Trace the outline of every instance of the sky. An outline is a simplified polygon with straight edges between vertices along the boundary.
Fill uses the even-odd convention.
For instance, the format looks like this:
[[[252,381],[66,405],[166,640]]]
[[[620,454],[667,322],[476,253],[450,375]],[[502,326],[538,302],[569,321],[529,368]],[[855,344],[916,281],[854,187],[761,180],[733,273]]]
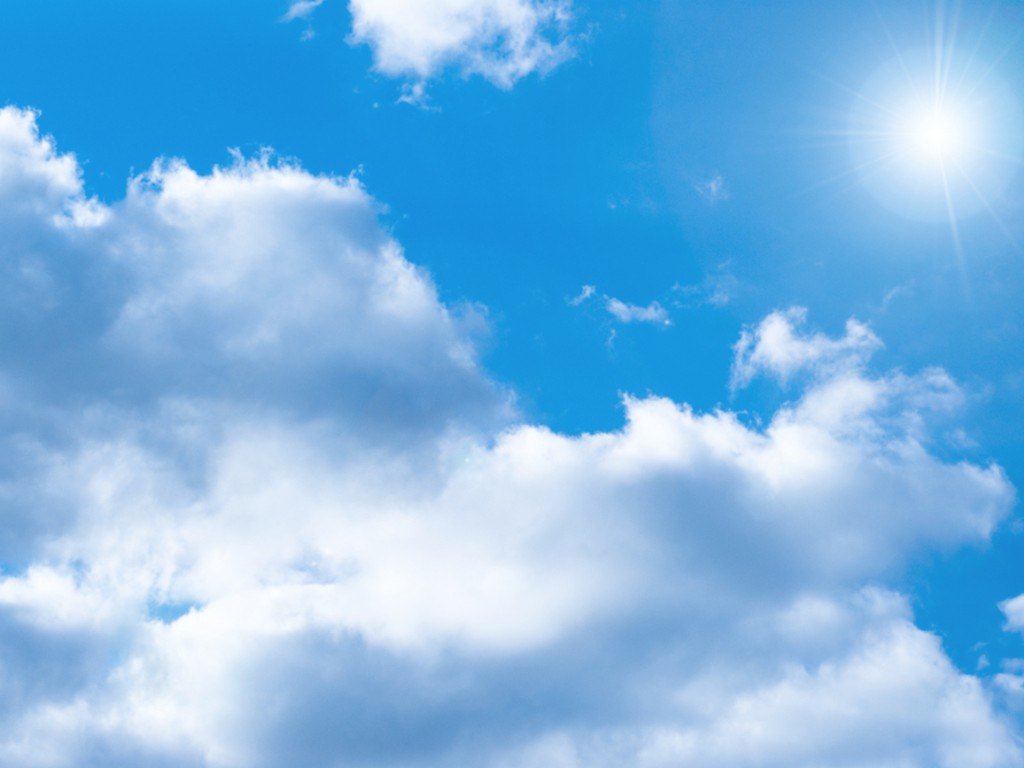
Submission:
[[[1024,468],[1024,7],[1008,1],[742,2],[738,0],[252,0],[242,3],[37,0],[0,9],[0,767],[374,768],[664,768],[1019,768],[1024,765],[1024,532],[1018,499]]]

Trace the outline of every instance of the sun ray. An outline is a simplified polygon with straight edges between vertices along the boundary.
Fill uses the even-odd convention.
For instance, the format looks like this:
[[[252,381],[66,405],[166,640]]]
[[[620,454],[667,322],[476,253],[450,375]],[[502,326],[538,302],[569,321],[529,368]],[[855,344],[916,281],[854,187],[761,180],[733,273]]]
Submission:
[[[796,193],[799,197],[833,185],[843,180],[875,169],[879,166],[894,161],[899,154],[895,151],[868,160],[851,167],[839,173],[821,180]]]
[[[1018,164],[1021,160],[1021,155],[1003,151],[980,145],[974,145],[973,148],[979,153],[1009,163]]]
[[[968,173],[960,165],[954,165],[965,183],[969,186],[979,202],[981,202],[986,211],[999,228],[1002,234],[1013,248],[1018,251],[1024,251],[1024,248],[988,199],[986,195],[982,192]]]
[[[965,96],[966,100],[972,98],[985,84],[992,75],[997,71],[999,66],[1005,59],[1019,44],[1024,37],[1024,28],[1016,33],[1010,43],[1003,47],[999,55],[993,58],[985,70],[975,81]]]
[[[974,45],[969,55],[965,58],[964,63],[954,90],[958,93],[964,87],[969,73],[973,70],[974,65],[978,58],[988,33],[994,21],[997,11],[996,6],[992,6],[985,21],[975,39]]]
[[[879,24],[884,33],[902,72],[906,79],[909,86],[914,90],[916,98],[920,99],[920,95],[917,81],[912,75],[908,66],[906,60],[889,27],[885,22],[885,19],[877,2],[872,2],[872,6]]]
[[[947,215],[954,251],[961,277],[962,285],[966,298],[970,299],[971,291],[966,263],[966,258],[958,219],[947,172],[944,162],[941,168],[943,186]]]
[[[870,98],[860,90],[851,87],[823,73],[813,70],[807,69],[808,73],[832,86],[836,87],[868,105],[891,115],[895,117],[895,113],[887,106],[879,101]]]

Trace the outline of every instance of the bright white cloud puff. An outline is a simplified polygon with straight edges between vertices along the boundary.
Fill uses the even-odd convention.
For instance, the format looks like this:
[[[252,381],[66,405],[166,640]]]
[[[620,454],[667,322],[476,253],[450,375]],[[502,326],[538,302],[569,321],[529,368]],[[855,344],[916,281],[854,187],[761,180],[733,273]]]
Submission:
[[[508,89],[530,74],[543,75],[574,56],[572,0],[349,0],[352,27],[348,40],[355,45],[368,45],[372,51],[375,70],[387,76],[404,79],[406,83],[401,101],[420,104],[427,99],[427,82],[447,71],[455,71],[464,77],[481,76],[502,89]],[[294,0],[283,17],[284,21],[302,20],[308,22],[324,0]],[[309,40],[313,34],[311,26],[303,35]]]
[[[1024,594],[1005,602],[1000,606],[1007,618],[1007,624],[1010,629],[1022,632],[1024,632]]]
[[[919,551],[985,542],[1012,507],[1014,492],[999,467],[946,461],[929,452],[930,419],[958,404],[956,385],[942,372],[872,375],[867,364],[878,338],[854,322],[840,340],[804,331],[799,311],[772,315],[737,345],[737,376],[805,374],[799,396],[759,428],[730,412],[701,413],[659,397],[625,398],[625,425],[611,432],[567,436],[517,419],[507,394],[481,371],[469,327],[377,223],[377,205],[356,179],[313,176],[298,167],[257,157],[202,176],[181,162],[160,162],[109,207],[84,199],[77,163],[37,133],[34,114],[0,111],[0,202],[19,237],[0,246],[5,281],[4,326],[22,341],[1,361],[0,416],[4,421],[0,606],[0,764],[16,766],[495,766],[732,766],[998,768],[1023,765],[1020,748],[978,680],[954,669],[934,636],[915,627],[905,599],[881,586]],[[77,371],[62,384],[50,382],[53,367]]]
[[[837,340],[820,333],[811,335],[801,334],[799,330],[806,320],[806,310],[798,307],[784,312],[773,312],[754,329],[745,329],[735,348],[736,357],[733,369],[733,386],[744,386],[760,373],[765,373],[786,381],[796,374],[805,371],[821,373],[852,367],[860,367],[883,344],[867,326],[853,319],[847,322],[845,335]]]
[[[424,83],[448,69],[453,69],[465,76],[480,75],[501,88],[509,88],[525,76],[535,73],[545,74],[573,54],[570,32],[572,17],[571,3],[566,0],[350,0],[349,8],[352,19],[351,42],[371,46],[375,68],[385,75],[410,79],[412,97],[422,96]],[[323,0],[298,0],[289,7],[285,19],[308,18]]]

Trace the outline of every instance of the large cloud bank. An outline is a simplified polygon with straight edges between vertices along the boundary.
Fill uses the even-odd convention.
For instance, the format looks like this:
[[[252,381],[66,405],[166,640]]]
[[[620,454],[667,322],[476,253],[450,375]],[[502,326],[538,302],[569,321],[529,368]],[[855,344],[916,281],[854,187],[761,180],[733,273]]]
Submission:
[[[378,206],[355,179],[322,177],[259,157],[202,176],[181,162],[159,162],[111,206],[85,198],[77,162],[37,132],[35,114],[0,110],[0,261],[4,288],[0,400],[4,447],[0,467],[0,764],[14,766],[519,766],[592,768],[616,766],[999,768],[1024,765],[1018,740],[979,680],[953,668],[935,637],[915,627],[905,599],[883,586],[918,551],[984,542],[1012,507],[1014,492],[999,468],[944,461],[928,450],[930,424],[954,416],[962,397],[944,372],[872,374],[868,358],[881,342],[856,322],[838,339],[807,332],[800,312],[775,313],[744,334],[737,348],[734,387],[764,375],[788,380],[800,393],[761,427],[727,411],[705,413],[656,397],[624,400],[626,423],[616,432],[568,436],[519,422],[510,395],[480,370],[473,335],[480,318],[442,303],[433,284],[377,222]]]

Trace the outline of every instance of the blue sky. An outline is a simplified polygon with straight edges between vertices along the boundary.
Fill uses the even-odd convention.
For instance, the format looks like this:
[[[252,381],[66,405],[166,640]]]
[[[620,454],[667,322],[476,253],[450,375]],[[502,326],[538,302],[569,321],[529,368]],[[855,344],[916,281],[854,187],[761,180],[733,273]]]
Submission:
[[[1017,490],[1024,482],[1024,313],[1023,12],[1012,3],[602,2],[595,0],[359,0],[143,3],[42,0],[5,7],[0,26],[0,261],[4,284],[0,414],[4,437],[0,601],[0,763],[7,765],[395,765],[1020,766],[1024,760],[1024,573]],[[914,101],[939,81],[944,102],[934,114]]]

